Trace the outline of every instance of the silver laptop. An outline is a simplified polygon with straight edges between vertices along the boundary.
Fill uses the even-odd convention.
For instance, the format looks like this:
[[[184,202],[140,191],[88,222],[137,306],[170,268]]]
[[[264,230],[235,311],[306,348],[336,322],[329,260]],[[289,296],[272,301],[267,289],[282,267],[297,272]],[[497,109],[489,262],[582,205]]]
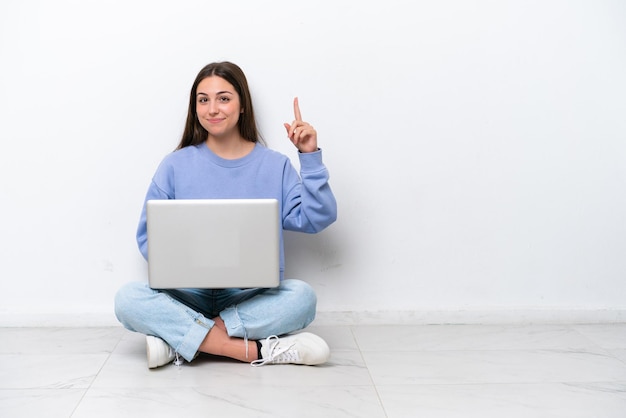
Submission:
[[[150,287],[157,289],[180,288],[238,288],[275,287],[279,285],[279,225],[278,201],[273,199],[174,199],[170,200],[148,200],[147,205],[148,268]]]

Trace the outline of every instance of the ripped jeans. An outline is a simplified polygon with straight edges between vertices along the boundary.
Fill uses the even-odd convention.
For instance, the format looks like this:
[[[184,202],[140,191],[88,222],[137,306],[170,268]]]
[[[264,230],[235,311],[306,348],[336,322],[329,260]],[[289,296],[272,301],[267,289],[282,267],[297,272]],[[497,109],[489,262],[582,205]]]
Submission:
[[[315,317],[316,303],[316,294],[307,283],[299,280],[287,279],[282,281],[279,287],[267,289],[179,289],[157,290],[151,289],[146,283],[138,282],[129,283],[120,288],[115,297],[115,314],[124,327],[132,331],[159,337],[165,341],[179,354],[189,362],[194,358],[202,342],[215,323],[212,319],[219,315],[224,322],[229,336],[254,340],[259,340],[274,335],[282,335],[302,329],[309,325]]]

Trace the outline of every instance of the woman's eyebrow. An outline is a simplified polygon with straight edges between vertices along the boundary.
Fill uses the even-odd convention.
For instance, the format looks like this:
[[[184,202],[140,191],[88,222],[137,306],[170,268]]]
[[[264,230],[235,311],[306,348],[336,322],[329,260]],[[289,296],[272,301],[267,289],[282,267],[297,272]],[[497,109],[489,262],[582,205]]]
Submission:
[[[229,91],[219,91],[215,94],[217,95],[226,94],[230,94],[232,95],[233,93]],[[197,96],[202,95],[208,96],[208,94],[203,92],[197,92]]]

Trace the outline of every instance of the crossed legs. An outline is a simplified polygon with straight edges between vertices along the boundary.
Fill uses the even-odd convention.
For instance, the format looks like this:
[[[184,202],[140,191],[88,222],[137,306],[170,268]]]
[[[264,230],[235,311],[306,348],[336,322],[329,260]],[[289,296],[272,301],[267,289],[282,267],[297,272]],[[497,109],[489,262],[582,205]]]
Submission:
[[[279,287],[262,291],[228,289],[220,291],[200,290],[174,291],[168,292],[151,289],[144,283],[129,283],[118,291],[115,301],[115,310],[118,320],[129,330],[161,338],[176,352],[189,361],[193,360],[198,351],[231,358],[248,363],[258,359],[257,341],[273,335],[282,335],[303,329],[312,322],[315,316],[316,296],[310,285],[298,280],[284,280]]]

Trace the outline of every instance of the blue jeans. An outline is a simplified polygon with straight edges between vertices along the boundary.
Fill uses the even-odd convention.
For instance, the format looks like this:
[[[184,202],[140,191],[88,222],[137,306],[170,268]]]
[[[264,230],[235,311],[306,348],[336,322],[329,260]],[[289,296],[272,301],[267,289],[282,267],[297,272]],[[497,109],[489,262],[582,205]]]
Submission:
[[[314,320],[316,307],[316,296],[312,288],[302,280],[282,280],[279,287],[267,289],[185,289],[153,290],[145,283],[130,283],[122,287],[117,293],[115,299],[115,314],[124,327],[133,331],[162,338],[178,353],[189,362],[193,359],[204,339],[215,323],[212,319],[219,315],[224,322],[229,336],[254,340],[266,338],[272,335],[282,335],[305,328]]]

